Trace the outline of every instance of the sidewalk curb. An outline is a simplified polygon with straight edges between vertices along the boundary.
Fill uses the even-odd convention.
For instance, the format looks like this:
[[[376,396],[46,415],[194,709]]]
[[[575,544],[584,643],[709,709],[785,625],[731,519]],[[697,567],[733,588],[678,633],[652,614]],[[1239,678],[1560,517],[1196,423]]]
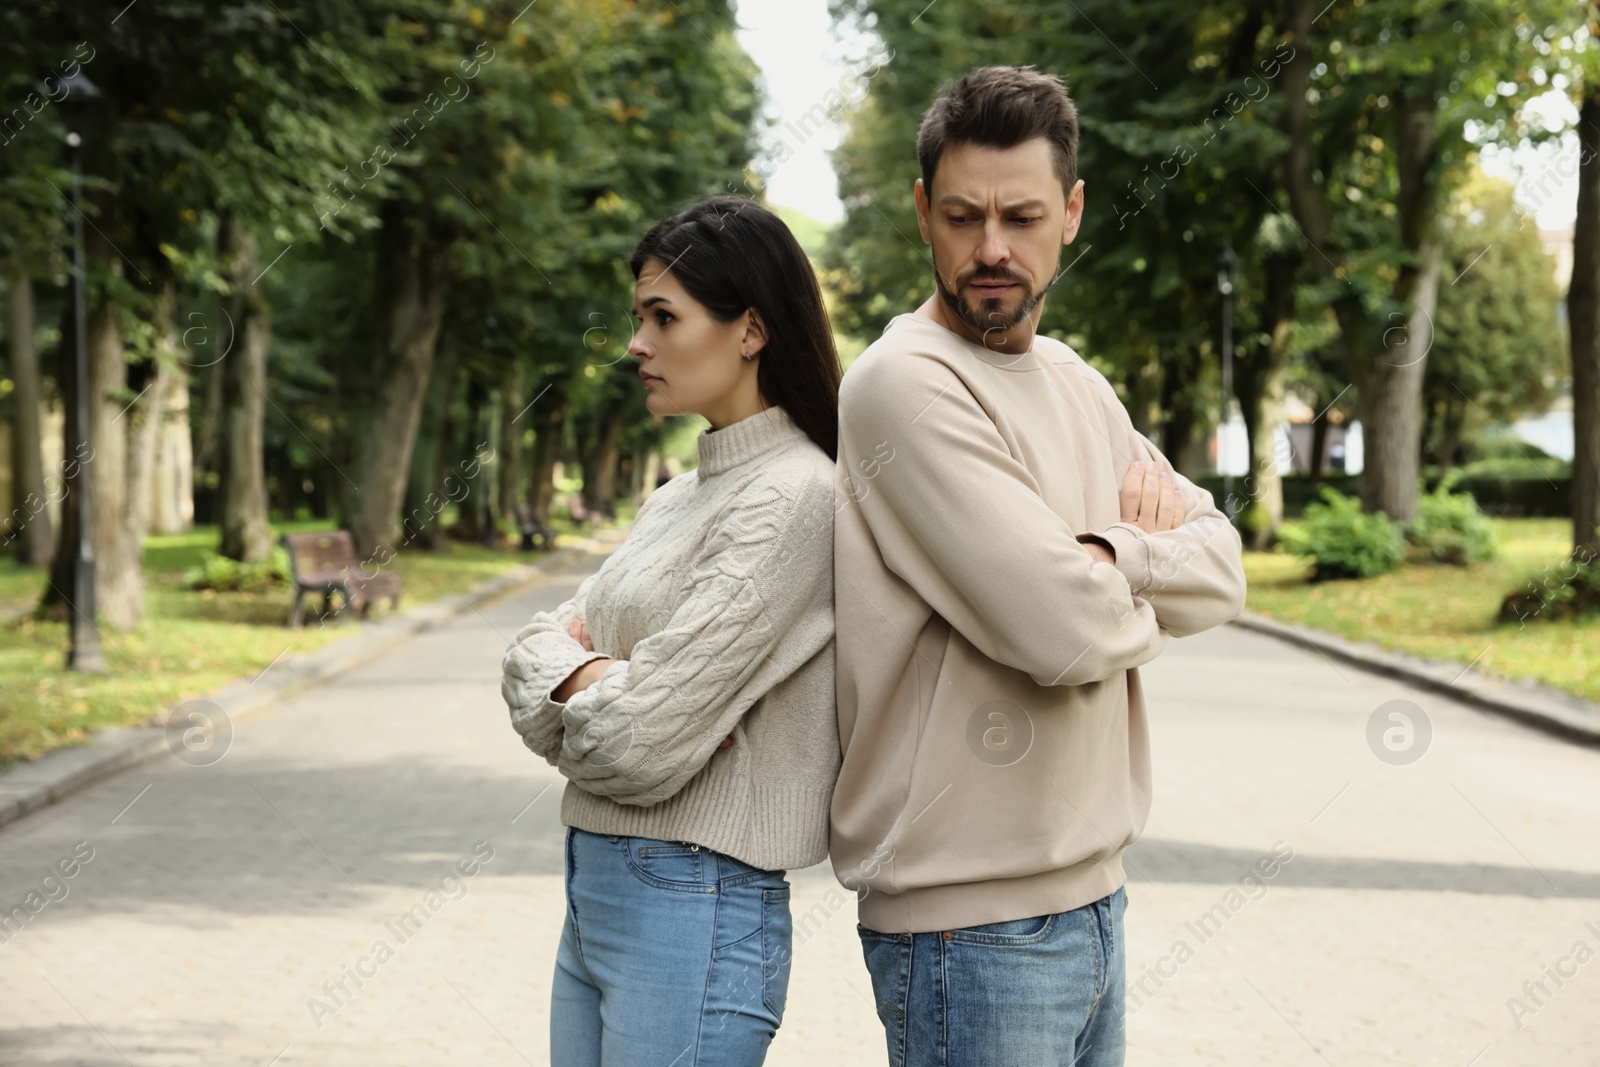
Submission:
[[[535,564],[528,564],[484,582],[464,593],[440,598],[396,615],[364,623],[357,634],[314,651],[277,660],[253,679],[241,679],[199,698],[218,705],[232,724],[269,712],[282,698],[307,690],[362,665],[415,636],[437,628],[531,583],[581,556],[616,548],[627,531],[607,529],[592,532],[582,543],[561,549]],[[166,751],[169,746],[164,725],[106,727],[93,733],[88,744],[56,749],[0,772],[0,828],[128,767]],[[260,681],[270,671],[274,675],[270,682]]]
[[[1468,669],[1470,665],[1420,658],[1385,650],[1370,642],[1355,643],[1333,633],[1279,622],[1248,610],[1230,622],[1235,626],[1329,655],[1371,672],[1394,678],[1571,741],[1600,747],[1600,706],[1542,683],[1491,678]]]

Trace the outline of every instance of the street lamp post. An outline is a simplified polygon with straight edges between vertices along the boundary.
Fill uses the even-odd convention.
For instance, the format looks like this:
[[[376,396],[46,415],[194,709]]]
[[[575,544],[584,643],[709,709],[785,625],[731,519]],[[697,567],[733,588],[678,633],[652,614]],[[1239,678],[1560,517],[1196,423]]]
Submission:
[[[95,624],[95,563],[91,539],[87,465],[95,456],[90,438],[87,346],[86,275],[83,224],[82,129],[86,128],[89,110],[102,94],[81,71],[62,79],[69,91],[60,103],[73,128],[66,135],[73,174],[72,197],[73,295],[76,401],[74,406],[75,434],[80,449],[86,444],[88,459],[77,467],[75,493],[78,535],[73,583],[68,598],[70,613],[70,645],[67,669],[85,673],[105,673],[106,669]]]
[[[1234,275],[1238,261],[1228,241],[1217,259],[1217,287],[1222,299],[1222,399],[1218,454],[1219,464],[1224,467],[1223,478],[1224,510],[1233,521],[1232,475],[1223,460],[1229,420],[1230,401],[1232,396],[1232,296],[1234,289]]]

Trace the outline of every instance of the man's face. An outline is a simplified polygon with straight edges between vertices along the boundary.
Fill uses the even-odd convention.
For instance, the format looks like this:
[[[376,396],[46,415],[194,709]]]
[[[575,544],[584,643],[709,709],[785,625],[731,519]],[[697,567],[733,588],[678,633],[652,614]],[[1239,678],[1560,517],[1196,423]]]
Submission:
[[[931,192],[919,179],[915,187],[919,226],[924,239],[932,243],[937,285],[945,308],[972,340],[998,351],[1026,351],[1031,345],[1040,304],[1058,266],[1062,247],[1076,236],[1083,204],[1083,181],[1076,182],[1068,198],[1055,172],[1052,145],[1042,137],[1003,149],[960,143],[947,147],[940,158]]]

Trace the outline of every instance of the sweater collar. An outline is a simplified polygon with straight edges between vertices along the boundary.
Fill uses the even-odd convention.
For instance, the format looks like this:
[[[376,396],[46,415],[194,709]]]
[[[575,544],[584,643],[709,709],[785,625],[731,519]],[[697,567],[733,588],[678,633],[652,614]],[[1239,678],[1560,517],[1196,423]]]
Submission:
[[[708,428],[700,433],[697,438],[699,469],[705,475],[718,474],[750,461],[780,446],[807,436],[783,407],[774,405],[713,432]]]

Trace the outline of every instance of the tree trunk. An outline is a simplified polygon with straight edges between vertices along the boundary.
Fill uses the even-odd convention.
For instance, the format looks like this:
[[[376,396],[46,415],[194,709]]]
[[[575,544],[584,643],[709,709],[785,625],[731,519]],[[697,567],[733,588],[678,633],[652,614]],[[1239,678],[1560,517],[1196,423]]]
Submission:
[[[347,516],[357,554],[364,557],[384,547],[391,553],[423,402],[433,365],[445,300],[447,250],[424,233],[422,223],[406,215],[406,206],[391,200],[380,209],[382,222],[378,240],[378,279],[376,297],[383,333],[376,359],[377,393],[370,408],[354,424],[352,484],[347,484]]]
[[[565,400],[559,403],[550,403],[543,406],[543,413],[537,425],[533,457],[530,467],[530,500],[536,521],[547,524],[555,493],[554,472],[561,453],[562,437],[566,414]]]
[[[633,498],[636,505],[642,505],[655,489],[660,469],[661,456],[659,446],[654,443],[636,454],[634,468]]]
[[[1434,237],[1438,207],[1436,100],[1426,86],[1413,80],[1394,89],[1396,200],[1400,247],[1415,261],[1403,264],[1393,290],[1395,301],[1407,309],[1404,323],[1389,322],[1381,345],[1371,343],[1372,325],[1353,293],[1334,303],[1364,430],[1363,507],[1405,522],[1414,516],[1417,499],[1421,389],[1443,252]],[[1323,279],[1335,276],[1343,250],[1329,248],[1329,208],[1311,167],[1313,142],[1306,90],[1318,53],[1309,40],[1318,5],[1312,0],[1289,0],[1284,25],[1296,50],[1283,72],[1284,104],[1282,124],[1288,144],[1281,163],[1290,207],[1305,237],[1319,253],[1308,260]]]
[[[1160,376],[1159,363],[1153,356],[1147,354],[1141,359],[1134,359],[1126,386],[1128,397],[1127,408],[1134,430],[1147,438],[1154,438],[1156,431],[1151,412],[1159,393]]]
[[[482,520],[479,542],[486,547],[497,547],[499,535],[499,520],[508,510],[500,490],[499,456],[496,452],[493,459],[480,463],[476,477],[467,482],[468,492]],[[501,388],[487,389],[481,411],[481,430],[465,443],[464,470],[471,469],[469,461],[482,453],[481,444],[495,449],[501,440],[507,416],[503,415],[505,391]]]
[[[223,370],[219,363],[206,363],[199,366],[204,372],[202,407],[195,435],[194,453],[194,480],[196,499],[196,521],[214,524],[220,521],[220,512],[216,498],[220,479],[217,475],[220,447],[220,430],[223,396]],[[230,337],[229,344],[235,343],[235,338]]]
[[[44,484],[41,423],[43,404],[38,356],[35,344],[34,303],[31,279],[19,262],[10,277],[9,308],[10,367],[15,389],[12,450],[13,488],[13,532],[17,562],[27,566],[48,567],[54,550],[48,500],[50,492]]]
[[[1442,436],[1438,459],[1439,469],[1439,480],[1441,484],[1455,464],[1462,437],[1466,413],[1465,401],[1456,403],[1447,403],[1442,407],[1440,418]]]
[[[267,361],[271,340],[270,314],[255,279],[259,273],[256,236],[242,228],[230,217],[223,218],[218,241],[228,269],[231,291],[224,302],[228,321],[233,324],[233,349],[217,368],[221,374],[221,434],[217,512],[221,530],[220,555],[244,562],[266,561],[272,549],[263,455],[263,425],[267,383]]]
[[[1573,244],[1573,264],[1567,301],[1572,372],[1574,444],[1571,490],[1574,552],[1580,560],[1600,557],[1600,81],[1585,86],[1578,127],[1580,142],[1579,187]],[[1600,31],[1600,6],[1591,7],[1591,30]]]
[[[1315,487],[1321,480],[1327,449],[1327,439],[1329,423],[1327,417],[1317,419],[1313,424],[1310,450],[1308,483]],[[1319,399],[1319,404],[1323,402]]]
[[[585,507],[592,513],[599,513],[609,517],[615,514],[615,473],[624,419],[621,404],[607,417],[600,443],[591,453],[585,466],[583,491]]]
[[[1252,358],[1235,361],[1235,383],[1246,427],[1250,467],[1245,484],[1245,507],[1236,524],[1241,525],[1250,547],[1256,550],[1270,549],[1283,517],[1283,490],[1276,447],[1276,433],[1283,416],[1286,373],[1290,334],[1295,320],[1295,278],[1298,256],[1269,254],[1265,262],[1265,288],[1262,317],[1266,329],[1264,338],[1253,346]]]
[[[126,533],[142,551],[142,542],[149,529],[157,448],[165,419],[165,403],[173,384],[177,344],[173,326],[176,303],[176,282],[169,278],[163,280],[157,303],[153,325],[157,338],[154,357],[138,367],[137,398],[122,410],[121,417],[127,437],[127,499],[125,515]]]
[[[502,390],[499,444],[496,457],[499,509],[502,515],[515,517],[522,483],[523,435],[529,424],[523,410],[526,404],[523,387],[524,368],[521,360],[515,360]]]
[[[448,487],[443,484],[453,431],[451,411],[459,379],[460,347],[456,334],[444,333],[440,340],[436,373],[432,375],[412,462],[412,468],[402,523],[402,542],[432,552],[439,548],[442,536],[439,515],[448,499]]]
[[[1433,321],[1444,249],[1435,237],[1438,191],[1434,165],[1437,106],[1431,90],[1410,84],[1394,91],[1397,204],[1401,247],[1417,261],[1402,263],[1393,291],[1396,302],[1407,309],[1403,330],[1386,329],[1381,352],[1375,352],[1358,399],[1362,414],[1364,450],[1362,492],[1363,510],[1380,511],[1403,523],[1415,517],[1418,495],[1421,397],[1427,354],[1433,340]]]
[[[1198,348],[1190,348],[1183,352],[1180,360],[1163,367],[1160,408],[1165,415],[1161,428],[1161,450],[1177,471],[1192,478],[1196,474],[1192,447],[1197,421],[1194,399],[1195,384],[1199,378],[1203,361]]]
[[[477,481],[462,483],[465,491],[458,487],[459,477],[452,478],[451,473],[461,471],[461,464],[475,456],[477,443],[488,439],[483,434],[485,424],[490,422],[490,391],[484,383],[468,371],[465,394],[466,417],[464,427],[452,430],[452,436],[445,441],[444,446],[452,464],[442,476],[458,506],[457,520],[451,528],[451,536],[460,541],[480,543],[488,536],[490,516],[487,512],[486,495],[482,481],[486,477],[481,470]]]
[[[127,402],[123,395],[128,383],[128,367],[120,325],[120,310],[101,286],[91,290],[86,343],[88,370],[89,446],[92,451],[84,466],[89,497],[90,539],[96,564],[95,597],[97,612],[108,626],[118,629],[132,629],[143,618],[143,582],[140,540],[129,527],[129,435],[122,411]],[[103,270],[121,274],[120,256],[96,227],[91,227],[85,236],[86,262],[103,264]]]
[[[194,488],[191,431],[189,421],[189,374],[186,366],[180,362],[171,378],[163,407],[163,416],[156,449],[150,532],[161,534],[178,534],[190,531],[194,523]]]

